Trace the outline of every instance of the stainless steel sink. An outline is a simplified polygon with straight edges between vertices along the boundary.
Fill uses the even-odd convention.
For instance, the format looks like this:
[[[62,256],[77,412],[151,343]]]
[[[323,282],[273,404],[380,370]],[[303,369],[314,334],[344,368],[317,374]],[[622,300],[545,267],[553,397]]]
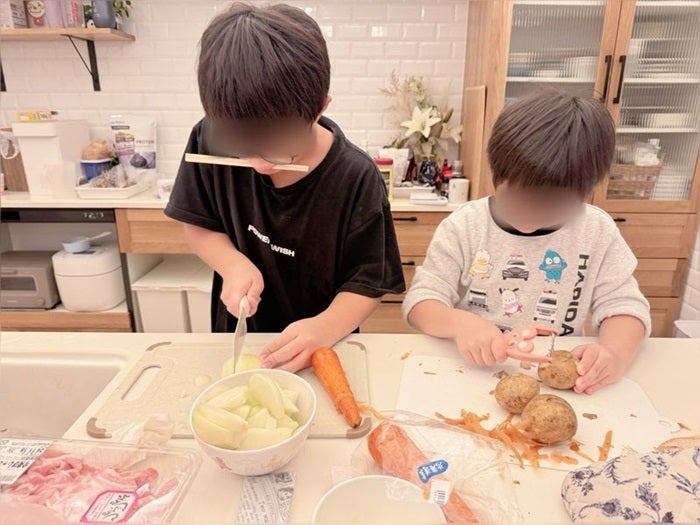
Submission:
[[[126,366],[126,360],[114,355],[58,353],[2,353],[0,355],[0,437],[23,436],[61,437],[122,368]]]

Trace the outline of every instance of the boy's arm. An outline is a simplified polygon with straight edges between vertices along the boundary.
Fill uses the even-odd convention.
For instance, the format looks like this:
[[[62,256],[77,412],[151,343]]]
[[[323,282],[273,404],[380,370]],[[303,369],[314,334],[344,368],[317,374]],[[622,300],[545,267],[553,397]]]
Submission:
[[[250,307],[249,316],[255,315],[264,285],[262,274],[248,258],[237,250],[227,235],[189,224],[184,224],[185,237],[189,244],[198,256],[221,276],[223,281],[221,300],[227,307],[228,311],[237,316],[240,302],[243,296],[247,296]]]
[[[600,271],[596,281],[591,305],[592,321],[599,329],[599,343],[583,345],[575,348],[572,352],[579,360],[577,368],[579,375],[574,390],[580,393],[592,393],[606,385],[613,383],[621,377],[634,358],[641,342],[651,332],[651,324],[649,304],[641,292],[633,274],[638,262],[625,242],[616,226],[612,225],[612,239],[605,252]]]
[[[263,348],[259,355],[263,366],[271,368],[280,364],[279,368],[295,372],[309,366],[311,355],[316,349],[322,346],[332,346],[349,334],[370,316],[379,304],[381,298],[372,298],[349,292],[339,292],[326,310],[313,317],[291,323],[286,329]]]

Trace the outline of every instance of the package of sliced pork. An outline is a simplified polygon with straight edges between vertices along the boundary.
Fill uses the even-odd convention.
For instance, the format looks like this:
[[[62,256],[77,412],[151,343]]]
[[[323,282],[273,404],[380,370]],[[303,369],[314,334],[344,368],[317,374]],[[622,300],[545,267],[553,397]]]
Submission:
[[[40,523],[47,525],[63,523],[165,523],[171,521],[201,462],[200,454],[194,450],[178,448],[150,448],[114,443],[97,443],[88,441],[23,439],[3,438],[0,442],[0,514],[5,525]]]

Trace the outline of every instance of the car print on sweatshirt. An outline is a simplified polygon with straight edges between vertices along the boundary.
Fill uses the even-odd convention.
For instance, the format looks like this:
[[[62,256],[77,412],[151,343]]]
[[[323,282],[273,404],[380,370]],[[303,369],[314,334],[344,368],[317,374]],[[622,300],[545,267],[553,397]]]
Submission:
[[[551,290],[544,290],[538,299],[535,309],[534,321],[541,321],[555,323],[557,312],[557,296],[555,291]]]
[[[502,276],[503,280],[510,279],[522,279],[527,282],[530,272],[521,254],[511,254],[511,255],[502,271]]]

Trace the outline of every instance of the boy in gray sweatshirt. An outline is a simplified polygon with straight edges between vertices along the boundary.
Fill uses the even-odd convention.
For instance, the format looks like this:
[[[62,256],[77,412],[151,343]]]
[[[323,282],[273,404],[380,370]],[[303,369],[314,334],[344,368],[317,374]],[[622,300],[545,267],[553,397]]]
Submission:
[[[637,262],[611,217],[602,210],[584,202],[608,171],[613,158],[615,139],[614,124],[607,110],[599,102],[549,90],[520,98],[505,107],[495,123],[487,148],[495,189],[494,195],[464,204],[443,221],[436,230],[423,264],[418,270],[403,304],[403,316],[412,326],[431,336],[454,339],[461,355],[471,364],[489,365],[506,360],[507,341],[502,331],[533,323],[553,327],[562,335],[581,335],[588,314],[599,335],[599,342],[577,346],[572,352],[578,361],[575,391],[589,394],[618,379],[633,359],[644,336],[651,332],[649,306],[633,276]]]

